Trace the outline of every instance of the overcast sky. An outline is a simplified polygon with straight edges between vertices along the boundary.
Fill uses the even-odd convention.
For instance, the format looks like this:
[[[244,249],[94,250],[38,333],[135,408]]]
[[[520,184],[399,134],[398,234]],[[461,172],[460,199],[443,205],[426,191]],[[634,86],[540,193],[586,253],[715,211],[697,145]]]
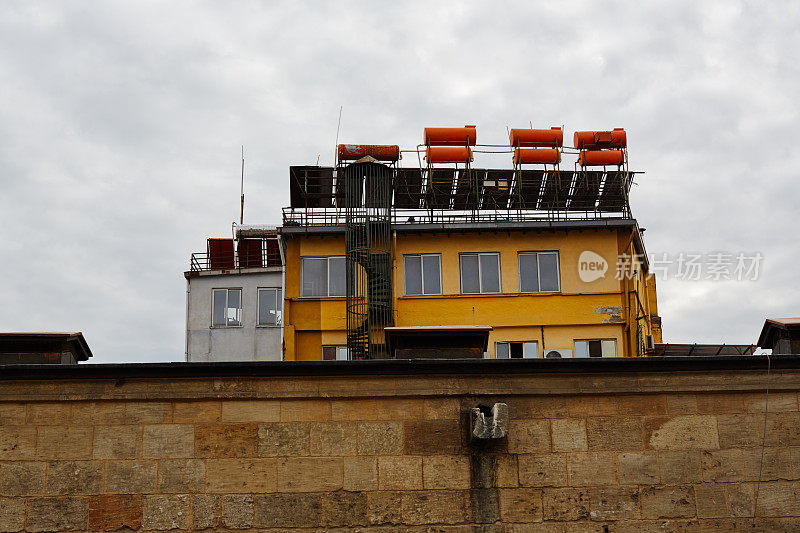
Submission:
[[[204,251],[206,237],[230,235],[231,222],[238,219],[240,146],[244,144],[247,163],[245,223],[280,223],[280,208],[288,203],[288,165],[332,162],[339,107],[343,106],[340,141],[416,146],[425,126],[477,125],[479,143],[506,143],[506,127],[565,125],[568,140],[574,130],[627,128],[631,168],[645,172],[632,191],[632,205],[650,253],[762,253],[764,258],[758,281],[659,281],[659,305],[666,342],[754,343],[766,316],[800,316],[799,252],[795,228],[800,197],[798,134],[799,3],[793,2],[531,2],[315,3],[287,2],[25,2],[2,2],[0,18],[0,331],[82,331],[94,352],[93,362],[174,361],[184,360],[185,272],[192,252]],[[483,164],[509,167],[505,157]]]

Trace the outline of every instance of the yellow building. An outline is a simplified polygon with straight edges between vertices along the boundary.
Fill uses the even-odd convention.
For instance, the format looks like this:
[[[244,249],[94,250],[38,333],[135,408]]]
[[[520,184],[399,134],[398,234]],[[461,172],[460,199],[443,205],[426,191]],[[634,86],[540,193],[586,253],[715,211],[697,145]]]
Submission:
[[[655,278],[650,276],[640,228],[630,212],[627,197],[632,174],[625,172],[560,172],[532,171],[530,175],[513,170],[458,170],[430,175],[430,169],[395,169],[387,174],[393,193],[390,229],[391,310],[393,326],[491,326],[487,357],[543,357],[555,351],[563,357],[646,355],[651,344],[661,342],[661,327],[657,308]],[[284,290],[284,356],[285,360],[347,359],[346,250],[347,218],[342,172],[322,167],[291,167],[292,206],[284,209],[284,224],[279,233],[286,267]],[[465,204],[458,191],[464,176],[470,174],[479,192],[473,205]],[[579,194],[588,188],[589,200]]]

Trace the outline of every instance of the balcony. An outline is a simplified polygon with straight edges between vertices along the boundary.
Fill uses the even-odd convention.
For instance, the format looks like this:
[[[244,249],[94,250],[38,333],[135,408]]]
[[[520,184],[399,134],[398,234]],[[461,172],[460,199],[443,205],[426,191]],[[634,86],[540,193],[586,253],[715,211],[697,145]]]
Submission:
[[[206,253],[192,253],[190,261],[190,272],[249,269],[258,268],[278,267],[282,266],[277,237],[268,238],[241,238],[236,241],[232,239],[223,239],[209,238]]]

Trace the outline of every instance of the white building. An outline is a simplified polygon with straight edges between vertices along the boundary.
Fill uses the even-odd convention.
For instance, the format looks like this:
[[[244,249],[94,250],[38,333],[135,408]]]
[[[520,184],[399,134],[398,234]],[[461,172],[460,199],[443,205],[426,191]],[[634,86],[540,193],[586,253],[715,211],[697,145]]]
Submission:
[[[283,267],[275,228],[263,226],[238,226],[235,239],[208,239],[207,252],[192,254],[190,270],[184,273],[187,283],[186,336],[186,361],[193,362],[249,361],[260,360],[276,361],[283,359],[282,349]]]

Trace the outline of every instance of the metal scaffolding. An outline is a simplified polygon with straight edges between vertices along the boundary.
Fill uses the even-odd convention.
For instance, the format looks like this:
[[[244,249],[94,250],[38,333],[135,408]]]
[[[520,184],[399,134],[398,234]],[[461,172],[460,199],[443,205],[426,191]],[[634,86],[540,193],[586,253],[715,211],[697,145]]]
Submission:
[[[392,180],[394,168],[374,161],[369,157],[337,170],[337,189],[341,190],[338,182],[341,178],[344,182],[344,198],[337,197],[337,208],[341,208],[338,202],[343,199],[345,211],[346,237],[346,295],[347,344],[350,359],[379,359],[388,357],[384,328],[393,325],[392,298],[392,245],[391,241],[392,199]]]

